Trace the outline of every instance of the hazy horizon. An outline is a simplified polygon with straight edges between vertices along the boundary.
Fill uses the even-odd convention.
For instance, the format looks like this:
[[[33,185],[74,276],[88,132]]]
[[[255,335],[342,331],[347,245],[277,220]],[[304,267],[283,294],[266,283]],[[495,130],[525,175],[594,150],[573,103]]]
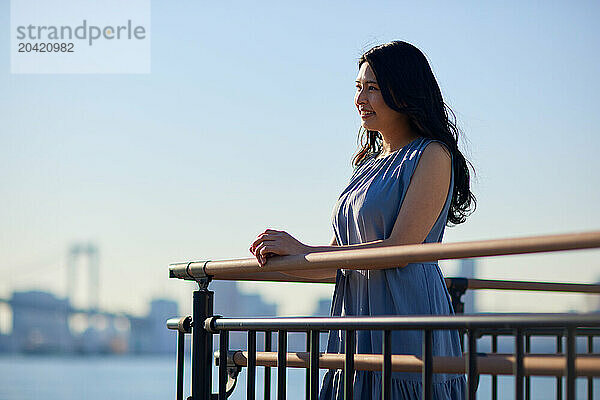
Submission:
[[[151,2],[151,74],[10,74],[9,0],[0,3],[0,116],[2,123],[0,138],[0,254],[0,297],[8,297],[13,290],[43,289],[64,297],[66,293],[66,262],[69,245],[90,241],[98,245],[100,257],[100,305],[104,310],[144,314],[150,298],[159,297],[177,300],[182,313],[190,313],[193,284],[168,278],[168,263],[252,257],[247,248],[265,228],[283,229],[307,245],[328,244],[332,236],[331,211],[350,174],[360,121],[353,104],[358,57],[371,46],[393,40],[406,40],[426,54],[446,101],[455,113],[463,133],[458,145],[475,167],[473,186],[478,208],[466,223],[445,230],[443,242],[451,242],[599,230],[600,224],[598,105],[600,57],[599,3],[591,2],[534,5],[515,1],[493,5],[470,2],[457,4],[321,2],[200,4],[189,1],[174,3]],[[478,259],[479,278],[593,283],[600,280],[599,249]],[[480,291],[477,304],[485,311],[589,311],[598,308],[598,296]],[[334,285],[244,283],[243,291],[261,294],[268,301],[278,301],[283,316],[309,313],[319,298],[330,298]],[[456,272],[456,261],[439,261],[448,276]]]

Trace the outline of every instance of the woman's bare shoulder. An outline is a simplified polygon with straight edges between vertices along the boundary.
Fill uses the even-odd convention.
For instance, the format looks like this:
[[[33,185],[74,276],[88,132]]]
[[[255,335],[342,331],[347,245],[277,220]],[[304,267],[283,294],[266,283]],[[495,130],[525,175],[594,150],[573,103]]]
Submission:
[[[448,159],[446,160],[451,160],[451,154],[446,144],[439,141],[433,140],[425,146],[423,152],[423,156],[428,153],[428,157],[439,160]]]

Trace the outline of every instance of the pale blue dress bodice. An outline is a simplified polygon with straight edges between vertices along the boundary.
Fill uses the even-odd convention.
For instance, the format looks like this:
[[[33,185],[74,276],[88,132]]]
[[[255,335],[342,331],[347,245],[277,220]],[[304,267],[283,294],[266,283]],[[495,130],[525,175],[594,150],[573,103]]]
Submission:
[[[439,140],[419,137],[403,147],[378,160],[373,154],[355,168],[348,184],[339,197],[333,210],[332,223],[338,245],[349,245],[385,239],[390,236],[411,179],[421,155],[430,142]],[[445,285],[441,271],[437,262],[411,263],[402,268],[391,268],[380,270],[356,270],[338,269],[330,316],[362,315],[454,314],[450,296]],[[463,400],[466,382],[464,375],[448,374],[434,374],[433,399]],[[393,372],[392,377],[392,400],[421,399],[421,373]],[[356,371],[354,383],[354,399],[381,399],[381,372]],[[392,332],[392,353],[421,356],[422,346],[422,331],[399,331]],[[433,356],[462,356],[459,337],[457,330],[439,330],[433,332]],[[356,335],[356,353],[371,354],[382,354],[382,331],[357,330]],[[323,380],[319,400],[343,399],[343,389],[341,382],[342,370],[329,370]],[[444,208],[423,243],[441,242],[452,197],[454,177],[453,171]],[[327,353],[344,353],[343,331],[329,331]]]

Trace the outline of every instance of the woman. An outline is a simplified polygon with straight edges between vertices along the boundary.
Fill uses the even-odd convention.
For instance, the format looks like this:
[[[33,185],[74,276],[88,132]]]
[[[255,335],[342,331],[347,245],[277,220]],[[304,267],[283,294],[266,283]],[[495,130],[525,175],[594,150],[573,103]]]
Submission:
[[[395,41],[371,48],[359,59],[355,101],[365,131],[361,136],[360,147],[353,160],[354,172],[334,207],[333,218],[334,237],[330,246],[307,246],[285,232],[267,229],[252,243],[250,250],[257,258],[260,265],[264,265],[269,255],[283,255],[437,242],[441,242],[446,224],[463,223],[476,200],[470,190],[470,180],[467,162],[458,148],[458,130],[455,122],[450,121],[440,90],[426,58],[420,50],[404,41]],[[338,269],[335,274],[336,282],[331,309],[331,316],[355,315],[454,314],[451,301],[437,262],[410,263],[382,270],[354,270]],[[463,399],[466,387],[464,375],[447,374],[434,374],[433,394],[435,399]],[[421,373],[393,372],[392,377],[392,399],[421,399]],[[354,394],[356,399],[381,398],[381,371],[357,371],[354,380]],[[433,356],[461,356],[459,334],[454,330],[438,330],[433,333]],[[392,353],[421,355],[422,331],[392,331]],[[357,331],[356,353],[382,354],[382,331],[364,331]],[[319,399],[343,399],[342,370],[329,370],[325,375]],[[341,331],[330,331],[327,353],[343,353],[344,339]],[[303,271],[287,271],[289,275],[310,278],[334,277],[332,272],[319,270]]]

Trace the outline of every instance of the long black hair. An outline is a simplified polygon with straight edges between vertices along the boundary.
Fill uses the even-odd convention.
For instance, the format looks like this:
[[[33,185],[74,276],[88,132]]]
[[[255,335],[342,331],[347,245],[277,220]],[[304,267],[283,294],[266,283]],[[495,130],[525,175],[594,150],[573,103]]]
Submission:
[[[470,175],[467,162],[474,171],[473,165],[466,159],[458,148],[459,129],[456,123],[456,115],[444,101],[440,90],[426,57],[418,48],[404,41],[393,41],[372,48],[363,54],[358,61],[359,71],[363,63],[367,62],[373,71],[385,102],[390,108],[407,116],[411,130],[421,136],[442,141],[449,148],[453,155],[454,186],[452,194],[452,199],[448,215],[447,225],[452,226],[465,222],[468,215],[476,210],[476,199],[470,189]],[[370,155],[379,153],[382,148],[382,135],[377,131],[366,130],[362,126],[359,130],[359,148],[353,159],[353,165],[357,166]],[[453,117],[451,121],[449,114]]]

